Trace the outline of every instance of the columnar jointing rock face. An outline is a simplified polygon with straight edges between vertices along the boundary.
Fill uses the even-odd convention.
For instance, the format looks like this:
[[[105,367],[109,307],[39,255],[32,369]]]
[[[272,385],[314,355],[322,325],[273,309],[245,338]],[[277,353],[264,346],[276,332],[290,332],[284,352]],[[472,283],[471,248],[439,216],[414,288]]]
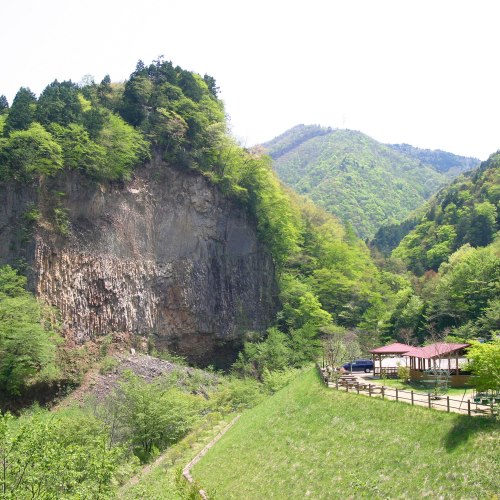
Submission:
[[[99,186],[75,174],[59,179],[51,190],[60,189],[66,193],[63,204],[69,211],[72,229],[70,236],[62,238],[47,230],[39,229],[36,234],[32,261],[34,289],[41,298],[60,309],[65,333],[76,340],[82,341],[113,332],[129,332],[142,335],[153,335],[160,347],[168,347],[202,364],[227,362],[242,339],[245,331],[262,331],[268,326],[276,311],[276,289],[273,264],[270,256],[257,239],[254,221],[250,220],[245,210],[226,198],[202,176],[171,169],[158,163],[138,171],[133,181],[115,186]]]

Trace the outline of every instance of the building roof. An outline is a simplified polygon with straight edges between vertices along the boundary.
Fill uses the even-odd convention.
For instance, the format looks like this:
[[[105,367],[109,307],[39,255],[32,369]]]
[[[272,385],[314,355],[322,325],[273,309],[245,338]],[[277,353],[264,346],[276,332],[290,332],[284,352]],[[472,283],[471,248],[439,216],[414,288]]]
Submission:
[[[369,351],[370,353],[375,354],[403,354],[409,351],[412,347],[412,346],[396,342],[379,348],[377,348]]]
[[[448,343],[438,342],[422,347],[416,347],[396,342],[385,346],[368,351],[373,354],[379,354],[383,355],[398,354],[417,358],[430,359],[449,355],[459,350],[470,346],[470,344]]]
[[[439,342],[422,347],[412,347],[404,354],[407,356],[426,359],[431,359],[439,357],[446,356],[455,352],[459,350],[470,346],[470,344],[448,343]]]

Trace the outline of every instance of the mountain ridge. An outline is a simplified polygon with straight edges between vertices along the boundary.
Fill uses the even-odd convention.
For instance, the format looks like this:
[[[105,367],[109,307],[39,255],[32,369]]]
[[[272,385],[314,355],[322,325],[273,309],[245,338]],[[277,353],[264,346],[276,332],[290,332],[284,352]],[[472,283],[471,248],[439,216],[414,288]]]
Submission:
[[[394,145],[383,144],[361,132],[344,129],[335,129],[312,125],[298,125],[262,145],[273,160],[274,169],[283,182],[299,192],[308,196],[316,203],[353,226],[361,238],[372,237],[382,224],[399,222],[449,181],[450,177],[470,164],[474,159],[459,157],[450,153],[437,154],[440,160],[449,162],[444,166],[451,172],[447,175],[431,165],[423,162],[419,155],[432,156],[429,151],[411,147],[411,154],[404,152]],[[457,164],[451,165],[455,158]]]

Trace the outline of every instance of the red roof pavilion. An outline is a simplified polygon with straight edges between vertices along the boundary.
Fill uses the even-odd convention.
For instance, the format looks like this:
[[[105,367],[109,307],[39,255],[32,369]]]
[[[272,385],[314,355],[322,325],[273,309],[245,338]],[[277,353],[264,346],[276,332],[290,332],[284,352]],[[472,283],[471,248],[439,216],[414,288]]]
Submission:
[[[459,352],[471,345],[464,343],[450,343],[438,342],[422,347],[416,347],[396,342],[385,346],[368,351],[372,354],[374,365],[374,373],[378,372],[382,374],[382,359],[384,356],[397,355],[409,358],[409,365],[412,370],[424,370],[427,368],[431,369],[431,360],[442,359],[440,358],[448,359],[448,367],[451,371],[451,359],[455,357],[455,370],[457,375],[459,372]],[[377,371],[376,362],[377,357],[379,361],[379,366]],[[437,364],[434,360],[432,364]]]
[[[402,355],[414,348],[412,346],[396,342],[385,346],[368,351],[373,354],[381,354],[383,355],[398,354]]]
[[[447,357],[455,352],[470,346],[470,344],[448,343],[443,343],[443,342],[431,344],[423,347],[413,347],[405,353],[406,356],[424,359],[432,359],[440,357]]]

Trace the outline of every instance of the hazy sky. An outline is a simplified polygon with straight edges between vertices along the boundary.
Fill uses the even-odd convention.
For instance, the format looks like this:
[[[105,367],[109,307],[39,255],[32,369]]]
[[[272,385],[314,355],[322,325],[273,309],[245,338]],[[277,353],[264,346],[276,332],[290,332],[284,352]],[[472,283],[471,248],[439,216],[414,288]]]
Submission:
[[[138,58],[148,63],[159,55],[186,69],[215,76],[235,134],[246,146],[265,141],[300,123],[357,129],[383,142],[405,142],[419,147],[438,148],[483,159],[500,147],[500,105],[499,28],[500,1],[496,0],[307,0],[302,1],[262,0],[137,0],[4,0],[0,9],[2,20],[0,32],[1,62],[0,90],[11,102],[19,86],[28,86],[37,94],[54,79],[79,81],[86,74],[92,74],[98,82],[108,72],[114,81],[125,79],[134,69]]]

